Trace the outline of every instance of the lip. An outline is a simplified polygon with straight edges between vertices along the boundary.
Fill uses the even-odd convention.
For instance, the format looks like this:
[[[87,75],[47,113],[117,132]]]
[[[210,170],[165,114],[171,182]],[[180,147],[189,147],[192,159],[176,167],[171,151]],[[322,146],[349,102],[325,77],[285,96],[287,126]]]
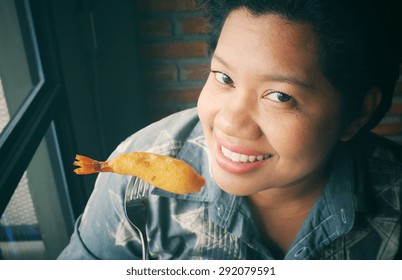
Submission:
[[[242,174],[251,172],[257,169],[266,163],[266,159],[258,161],[252,162],[245,162],[247,163],[240,162],[236,162],[231,160],[224,155],[222,151],[222,146],[232,151],[240,154],[244,154],[252,156],[256,156],[264,154],[264,153],[249,149],[241,146],[235,145],[228,143],[224,143],[218,140],[217,146],[216,161],[220,168],[227,172],[234,174]]]

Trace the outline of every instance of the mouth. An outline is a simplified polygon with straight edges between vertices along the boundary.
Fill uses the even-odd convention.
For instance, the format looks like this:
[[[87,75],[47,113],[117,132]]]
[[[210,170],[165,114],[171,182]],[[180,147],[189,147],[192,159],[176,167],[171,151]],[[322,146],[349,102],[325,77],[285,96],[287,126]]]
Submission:
[[[262,161],[267,159],[271,157],[271,155],[267,154],[251,155],[243,154],[232,151],[225,147],[221,146],[221,151],[224,156],[234,162],[243,163],[252,163]]]
[[[233,144],[217,138],[216,152],[215,157],[216,162],[220,169],[227,173],[236,174],[243,174],[250,173],[257,170],[266,165],[268,159],[272,158],[275,155],[266,153],[256,150],[250,148],[242,145]]]

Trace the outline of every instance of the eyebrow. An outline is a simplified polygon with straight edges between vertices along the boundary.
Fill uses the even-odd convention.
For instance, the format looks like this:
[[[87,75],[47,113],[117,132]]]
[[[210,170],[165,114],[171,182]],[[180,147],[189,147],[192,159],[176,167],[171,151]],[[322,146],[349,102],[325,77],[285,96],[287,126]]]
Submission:
[[[284,83],[293,84],[299,87],[310,89],[314,88],[314,85],[311,84],[301,80],[294,76],[283,75],[277,74],[264,74],[263,76],[265,80],[280,82]],[[223,59],[215,54],[212,57],[229,69],[231,68],[227,62]]]

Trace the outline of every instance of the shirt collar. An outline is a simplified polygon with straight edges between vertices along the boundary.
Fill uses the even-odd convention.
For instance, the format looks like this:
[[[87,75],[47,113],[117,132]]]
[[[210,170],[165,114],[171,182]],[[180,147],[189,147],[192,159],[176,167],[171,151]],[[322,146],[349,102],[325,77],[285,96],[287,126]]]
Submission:
[[[353,227],[355,216],[355,181],[356,175],[352,157],[348,147],[341,147],[334,153],[331,169],[331,174],[323,195],[327,203],[331,215],[335,218],[337,230],[342,234],[347,232]]]
[[[285,258],[292,259],[307,259],[313,257],[315,252],[340,236],[348,232],[352,229],[355,218],[355,199],[354,195],[355,189],[355,172],[350,151],[344,147],[338,147],[333,156],[331,163],[330,177],[326,186],[314,205],[288,252]]]

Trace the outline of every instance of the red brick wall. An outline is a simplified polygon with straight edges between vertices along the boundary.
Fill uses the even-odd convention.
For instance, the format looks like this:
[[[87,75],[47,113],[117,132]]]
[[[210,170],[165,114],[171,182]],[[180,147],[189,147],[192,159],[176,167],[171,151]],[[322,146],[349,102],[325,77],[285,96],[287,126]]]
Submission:
[[[187,108],[196,106],[197,99],[208,73],[209,58],[206,31],[206,20],[202,17],[201,12],[197,10],[193,0],[137,0],[139,40],[139,60],[142,77],[142,86],[149,111],[149,121],[153,121],[174,112]]]
[[[206,31],[207,23],[198,10],[193,0],[137,0],[138,17],[139,59],[142,86],[149,113],[148,121],[154,121],[174,112],[187,108],[195,106],[209,69],[209,60]],[[388,114],[379,126],[373,130],[377,133],[383,135],[402,144],[402,64],[401,67],[401,78],[397,84],[393,104]]]
[[[389,111],[385,117],[382,121],[377,127],[373,129],[374,132],[385,136],[390,139],[402,144],[402,63],[400,66],[400,76],[395,87],[393,102]]]

